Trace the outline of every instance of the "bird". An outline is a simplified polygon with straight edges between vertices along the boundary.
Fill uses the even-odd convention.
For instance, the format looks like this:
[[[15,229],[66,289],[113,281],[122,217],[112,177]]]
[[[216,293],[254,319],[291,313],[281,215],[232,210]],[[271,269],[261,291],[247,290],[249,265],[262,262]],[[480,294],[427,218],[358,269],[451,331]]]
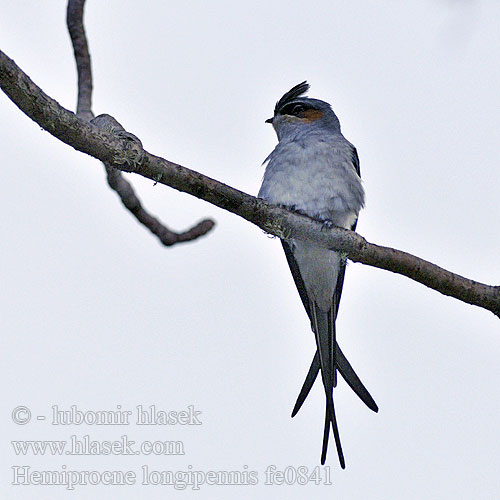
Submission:
[[[263,164],[267,163],[258,196],[267,202],[310,217],[329,227],[336,226],[355,231],[359,212],[365,205],[365,195],[360,175],[359,160],[356,148],[342,134],[339,120],[329,104],[322,100],[306,97],[310,86],[306,80],[285,93],[276,103],[273,117],[265,121],[273,125],[279,142]],[[332,392],[337,385],[337,371],[363,402],[374,412],[378,412],[378,406],[355,372],[337,343],[336,321],[346,268],[346,258],[338,252],[324,248],[313,243],[294,239],[281,239],[282,246],[298,292],[310,321],[316,344],[316,352],[292,412],[292,418],[300,410],[320,371],[326,398],[326,403],[321,462],[323,466],[326,460],[331,425],[341,468],[345,470],[345,461],[338,428]]]

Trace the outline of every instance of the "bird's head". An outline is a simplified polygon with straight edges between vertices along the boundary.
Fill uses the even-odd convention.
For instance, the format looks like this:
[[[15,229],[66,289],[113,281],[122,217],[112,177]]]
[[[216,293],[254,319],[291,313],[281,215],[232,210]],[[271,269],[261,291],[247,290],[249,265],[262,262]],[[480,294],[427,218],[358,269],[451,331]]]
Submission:
[[[319,129],[326,129],[332,132],[340,132],[340,123],[328,102],[302,96],[309,90],[309,84],[305,81],[294,87],[282,96],[276,104],[274,111],[274,116],[265,122],[272,124],[280,140],[287,135],[299,133],[304,130]]]

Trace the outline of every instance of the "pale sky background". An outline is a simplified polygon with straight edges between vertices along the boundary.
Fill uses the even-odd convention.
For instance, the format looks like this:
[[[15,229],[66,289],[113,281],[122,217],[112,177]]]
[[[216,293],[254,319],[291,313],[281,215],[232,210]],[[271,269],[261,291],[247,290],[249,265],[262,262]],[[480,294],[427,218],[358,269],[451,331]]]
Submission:
[[[324,394],[319,382],[295,419],[289,416],[316,346],[279,243],[242,219],[194,198],[129,174],[145,206],[174,229],[184,229],[207,215],[217,220],[216,230],[202,240],[166,249],[128,214],[106,184],[103,165],[56,140],[25,116],[1,92],[0,101],[2,150],[0,294],[2,402],[1,421],[2,499],[194,498],[199,499],[500,499],[500,322],[491,313],[443,296],[401,276],[353,263],[348,268],[338,322],[339,343],[380,407],[378,415],[368,411],[342,380],[334,395],[347,469],[340,470],[332,440],[327,461],[333,485],[265,486],[265,468],[307,467],[311,473],[319,464],[324,416]],[[357,230],[370,241],[406,250],[463,275],[490,284],[500,284],[499,156],[500,8],[499,0],[457,1],[433,0],[383,1],[149,2],[88,0],[86,21],[94,72],[94,113],[110,113],[140,138],[147,150],[255,195],[263,174],[262,162],[277,142],[273,130],[265,123],[280,95],[305,78],[311,83],[310,95],[330,102],[339,117],[345,136],[358,147],[367,200]],[[76,71],[66,27],[64,1],[2,1],[0,25],[0,46],[42,89],[68,109],[75,109]],[[130,440],[184,441],[185,456],[15,456],[10,440],[67,440],[73,434],[97,440],[116,440],[126,433]],[[51,405],[89,410],[135,409],[138,404],[177,411],[192,405],[202,412],[202,426],[103,427],[50,425]],[[138,474],[135,486],[80,486],[70,493],[62,486],[10,486],[13,464],[45,470],[132,470]],[[258,472],[257,486],[203,486],[197,491],[141,485],[141,465],[154,470],[249,470]],[[13,424],[10,412],[20,404],[31,408],[34,420],[25,426]]]

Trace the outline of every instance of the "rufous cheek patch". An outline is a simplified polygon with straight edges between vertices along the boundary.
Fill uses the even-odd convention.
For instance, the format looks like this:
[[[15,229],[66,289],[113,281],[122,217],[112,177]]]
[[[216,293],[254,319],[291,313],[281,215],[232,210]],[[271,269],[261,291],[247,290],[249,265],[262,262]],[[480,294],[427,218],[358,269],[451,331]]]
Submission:
[[[299,114],[301,115],[298,116],[303,120],[309,123],[316,121],[322,118],[323,116],[323,112],[319,110],[315,109],[309,109]]]

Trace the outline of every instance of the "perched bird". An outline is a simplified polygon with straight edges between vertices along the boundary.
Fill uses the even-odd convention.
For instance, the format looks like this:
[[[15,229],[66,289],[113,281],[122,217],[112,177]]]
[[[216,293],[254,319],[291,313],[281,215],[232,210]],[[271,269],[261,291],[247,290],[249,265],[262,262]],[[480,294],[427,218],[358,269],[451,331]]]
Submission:
[[[264,162],[268,162],[258,196],[268,202],[309,216],[328,225],[335,225],[355,231],[359,211],[364,205],[364,191],[361,183],[358,156],[355,147],[343,137],[338,119],[328,102],[303,96],[309,89],[308,82],[302,82],[283,95],[276,104],[273,117],[265,121],[273,125],[279,141],[276,147]],[[292,418],[297,413],[307,396],[320,370],[326,396],[326,408],[321,463],[325,463],[331,424],[341,467],[346,468],[335,413],[333,398],[333,390],[337,383],[337,370],[362,401],[373,411],[378,412],[377,405],[356,374],[337,344],[335,322],[342,290],[346,264],[345,259],[337,252],[316,246],[312,243],[293,240],[281,240],[286,257],[301,299],[311,322],[317,350],[292,413]]]

